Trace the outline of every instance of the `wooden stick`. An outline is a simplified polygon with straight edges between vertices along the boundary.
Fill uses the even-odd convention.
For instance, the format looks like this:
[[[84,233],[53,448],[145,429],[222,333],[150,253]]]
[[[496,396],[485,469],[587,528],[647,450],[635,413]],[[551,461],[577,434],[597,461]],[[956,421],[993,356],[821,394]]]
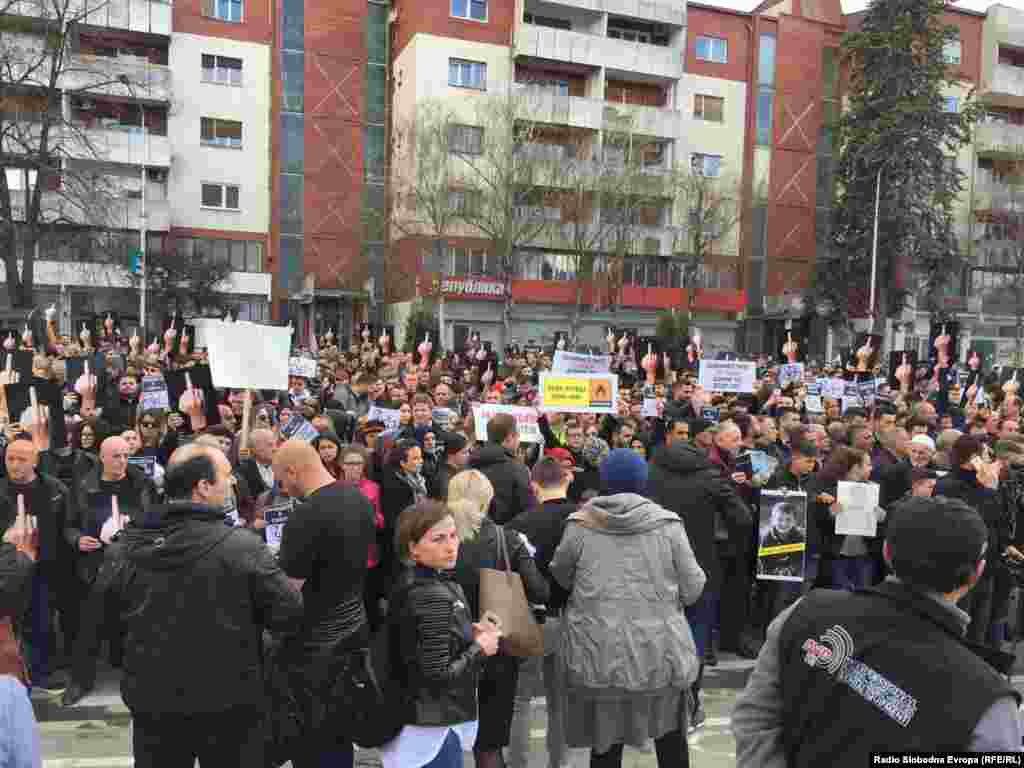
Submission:
[[[249,431],[251,420],[252,394],[252,390],[246,390],[243,406],[242,427],[242,431],[240,439],[240,450],[246,450],[248,445]]]

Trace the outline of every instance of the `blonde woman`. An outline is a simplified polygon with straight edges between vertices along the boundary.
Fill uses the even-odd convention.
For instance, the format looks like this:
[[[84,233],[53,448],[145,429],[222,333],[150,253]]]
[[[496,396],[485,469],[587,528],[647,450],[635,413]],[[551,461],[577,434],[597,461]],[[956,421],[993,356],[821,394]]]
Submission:
[[[463,589],[469,602],[472,617],[479,620],[479,573],[481,568],[497,569],[505,566],[499,563],[499,537],[504,537],[511,569],[522,577],[529,602],[533,604],[545,604],[549,596],[548,584],[538,570],[525,537],[511,529],[505,530],[486,515],[494,496],[494,489],[487,477],[477,470],[466,470],[455,475],[450,481],[448,491],[448,508],[452,515],[461,544],[455,569],[455,578]],[[479,682],[479,731],[473,751],[477,768],[503,768],[502,748],[509,744],[518,674],[518,659],[501,653],[500,648],[498,654],[486,660]]]

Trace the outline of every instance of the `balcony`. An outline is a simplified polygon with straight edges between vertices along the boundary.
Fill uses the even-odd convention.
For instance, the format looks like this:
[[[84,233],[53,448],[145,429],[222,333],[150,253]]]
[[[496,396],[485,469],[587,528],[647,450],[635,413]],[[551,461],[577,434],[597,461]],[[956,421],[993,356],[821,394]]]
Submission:
[[[627,41],[554,28],[518,23],[515,32],[515,42],[516,54],[554,61],[565,62],[593,67],[605,67],[629,73],[634,73],[676,80],[682,77],[683,59],[682,52],[675,48]]]
[[[172,95],[170,66],[150,63],[143,58],[131,56],[111,57],[77,54],[62,74],[62,88],[78,91],[80,96],[110,96],[156,102],[170,102]]]
[[[1004,209],[1013,209],[1020,210],[1024,209],[1024,187],[1015,187],[998,177],[994,176],[991,171],[978,170],[976,174],[973,201],[973,211],[983,211]]]
[[[1002,64],[998,64],[993,67],[991,81],[984,90],[986,95],[986,100],[993,104],[1014,107],[1024,107],[1024,67],[1019,67]]]
[[[676,110],[647,106],[605,102],[603,112],[603,125],[605,129],[659,138],[675,140],[680,137],[682,121],[682,113]]]
[[[989,157],[1003,155],[1009,155],[1017,157],[1024,155],[1024,126],[1000,122],[990,122],[978,123],[976,135],[977,153],[983,157]]]
[[[536,122],[563,125],[598,131],[603,127],[602,112],[603,104],[601,100],[570,96],[555,89],[525,84],[516,84],[513,89],[517,95],[519,118]]]
[[[549,4],[598,13],[606,13],[681,27],[686,26],[686,13],[684,4],[675,5],[649,0],[544,0]]]
[[[66,20],[92,26],[118,29],[169,36],[172,30],[172,3],[158,0],[69,0],[66,9],[63,2],[56,7],[65,13]],[[54,18],[55,6],[47,0],[11,0],[4,8],[5,14],[36,18]]]
[[[143,228],[143,219],[141,215],[141,199],[105,197],[102,205],[97,206],[97,210],[90,210],[87,206],[89,201],[75,200],[73,195],[57,192],[44,192],[41,197],[40,222],[59,222],[121,230],[139,230]],[[147,200],[146,209],[146,227],[152,231],[166,231],[170,229],[170,206],[167,199],[153,201]],[[20,194],[12,194],[12,220],[25,221],[24,200]]]
[[[101,161],[111,163],[162,168],[170,166],[171,160],[170,143],[168,137],[164,135],[144,134],[140,128],[112,126],[108,128],[82,128],[75,130],[68,128],[66,137],[63,142],[64,148],[72,158]]]

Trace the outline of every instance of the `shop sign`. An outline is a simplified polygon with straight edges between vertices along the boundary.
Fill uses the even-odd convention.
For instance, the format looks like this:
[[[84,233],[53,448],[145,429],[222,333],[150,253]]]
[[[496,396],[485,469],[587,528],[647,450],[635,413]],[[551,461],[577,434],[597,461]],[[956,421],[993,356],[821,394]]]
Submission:
[[[504,282],[499,280],[472,278],[445,278],[441,283],[441,292],[447,297],[455,297],[497,300],[504,299],[506,292]]]

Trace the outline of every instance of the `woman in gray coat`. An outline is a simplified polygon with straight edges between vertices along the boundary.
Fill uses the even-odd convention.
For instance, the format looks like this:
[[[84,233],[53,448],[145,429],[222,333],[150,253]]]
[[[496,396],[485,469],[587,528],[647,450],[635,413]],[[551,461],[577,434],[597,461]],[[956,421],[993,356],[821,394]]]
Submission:
[[[645,498],[647,463],[628,448],[612,451],[599,468],[606,495],[594,499],[568,518],[568,527],[549,567],[553,577],[570,592],[560,655],[567,674],[566,738],[570,748],[590,747],[592,768],[619,768],[625,744],[640,746],[653,737],[660,768],[688,766],[686,692],[696,678],[699,663],[684,608],[700,598],[706,578],[693,553],[680,517]]]

